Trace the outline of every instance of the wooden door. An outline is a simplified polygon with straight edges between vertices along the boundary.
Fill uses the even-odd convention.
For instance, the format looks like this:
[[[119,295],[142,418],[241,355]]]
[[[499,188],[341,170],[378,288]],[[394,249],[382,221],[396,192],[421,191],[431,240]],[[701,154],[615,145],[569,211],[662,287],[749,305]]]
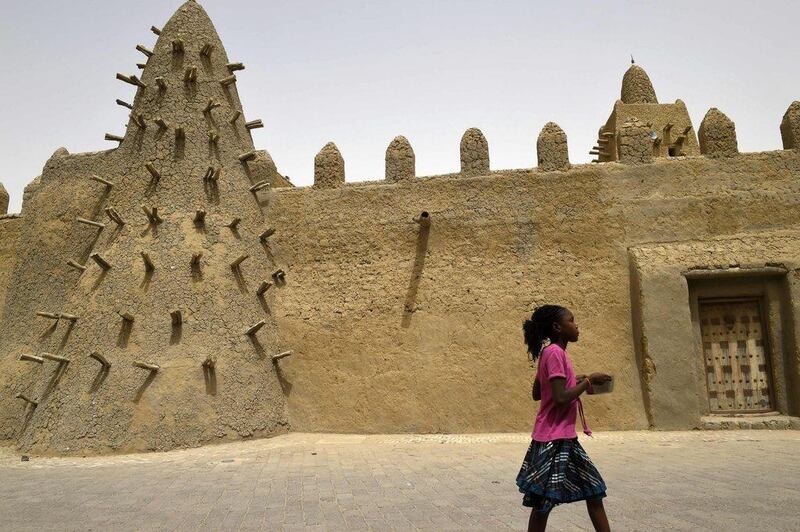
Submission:
[[[756,299],[700,301],[699,309],[704,358],[707,378],[710,413],[753,412],[763,412],[772,410],[769,364],[760,301]]]

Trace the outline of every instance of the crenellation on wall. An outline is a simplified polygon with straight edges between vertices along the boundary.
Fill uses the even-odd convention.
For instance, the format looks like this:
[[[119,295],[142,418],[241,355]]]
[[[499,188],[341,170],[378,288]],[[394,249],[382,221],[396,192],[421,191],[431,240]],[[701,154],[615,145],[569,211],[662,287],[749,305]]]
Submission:
[[[488,143],[480,129],[476,128],[469,128],[464,133],[461,140],[460,147],[461,173],[465,176],[485,175],[489,173],[490,169]]]
[[[562,129],[554,122],[548,122],[541,131],[537,139],[537,157],[538,167],[543,171],[566,170],[570,168],[567,139],[566,135]]]
[[[781,121],[780,128],[783,146],[784,149],[800,149],[800,101],[794,101],[788,108]]]
[[[415,166],[415,155],[412,146],[406,137],[402,136],[397,136],[391,142],[387,148],[385,158],[385,181],[392,183],[414,179],[416,175]]]
[[[706,156],[711,157],[728,157],[738,155],[738,145],[736,135],[735,124],[723,113],[716,108],[712,108],[706,113],[699,129],[699,138],[701,153]]]
[[[338,188],[345,184],[345,162],[340,152],[337,147],[333,142],[328,142],[315,157],[314,166],[314,188]]]

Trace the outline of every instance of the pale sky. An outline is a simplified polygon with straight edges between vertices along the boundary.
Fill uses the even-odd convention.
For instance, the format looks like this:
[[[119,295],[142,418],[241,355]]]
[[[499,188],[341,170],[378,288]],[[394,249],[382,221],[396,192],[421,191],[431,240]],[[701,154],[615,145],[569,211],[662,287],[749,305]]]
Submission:
[[[492,169],[535,167],[535,140],[544,123],[555,120],[567,133],[572,163],[588,162],[598,129],[610,113],[631,55],[649,74],[661,103],[682,99],[687,105],[696,129],[709,107],[718,107],[736,123],[740,151],[781,150],[779,123],[790,102],[800,98],[799,2],[683,1],[655,2],[610,0],[585,2],[434,0],[373,1],[251,0],[208,0],[201,2],[213,20],[231,60],[246,63],[237,86],[248,119],[262,118],[266,128],[253,131],[256,148],[269,150],[280,171],[300,186],[313,183],[313,157],[326,142],[334,140],[345,158],[347,181],[383,179],[385,148],[396,134],[406,135],[415,150],[418,176],[459,171],[459,138],[468,127],[479,127],[488,139]],[[116,98],[132,101],[133,88],[114,79],[116,72],[134,73],[143,56],[133,48],[139,43],[151,48],[156,38],[149,30],[151,25],[162,27],[181,2],[160,0],[0,1],[0,52],[6,65],[0,86],[0,141],[1,181],[12,196],[9,212],[19,212],[23,187],[39,174],[53,150],[63,145],[72,153],[109,149],[116,145],[103,140],[104,132],[123,134],[128,111],[114,104]]]

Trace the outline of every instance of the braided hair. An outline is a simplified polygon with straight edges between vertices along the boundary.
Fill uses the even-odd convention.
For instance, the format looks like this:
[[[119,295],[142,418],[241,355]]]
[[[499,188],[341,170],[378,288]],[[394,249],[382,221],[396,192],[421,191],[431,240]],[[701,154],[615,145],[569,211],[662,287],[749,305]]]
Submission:
[[[526,320],[523,325],[524,339],[530,359],[533,363],[537,360],[542,350],[545,339],[551,339],[553,334],[553,326],[563,315],[568,310],[564,307],[556,305],[543,305],[536,308],[532,314],[530,319]]]

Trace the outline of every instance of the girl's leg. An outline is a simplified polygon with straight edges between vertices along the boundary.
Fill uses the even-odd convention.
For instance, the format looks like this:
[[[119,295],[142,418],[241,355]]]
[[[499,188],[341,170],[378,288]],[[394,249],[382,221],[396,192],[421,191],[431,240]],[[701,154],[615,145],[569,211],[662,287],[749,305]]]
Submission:
[[[604,507],[602,498],[598,498],[596,499],[590,499],[586,500],[588,513],[594,527],[597,532],[610,532],[610,528],[607,516]]]
[[[528,528],[528,532],[544,532],[546,528],[549,512],[539,512],[532,508],[531,513],[529,520]]]

